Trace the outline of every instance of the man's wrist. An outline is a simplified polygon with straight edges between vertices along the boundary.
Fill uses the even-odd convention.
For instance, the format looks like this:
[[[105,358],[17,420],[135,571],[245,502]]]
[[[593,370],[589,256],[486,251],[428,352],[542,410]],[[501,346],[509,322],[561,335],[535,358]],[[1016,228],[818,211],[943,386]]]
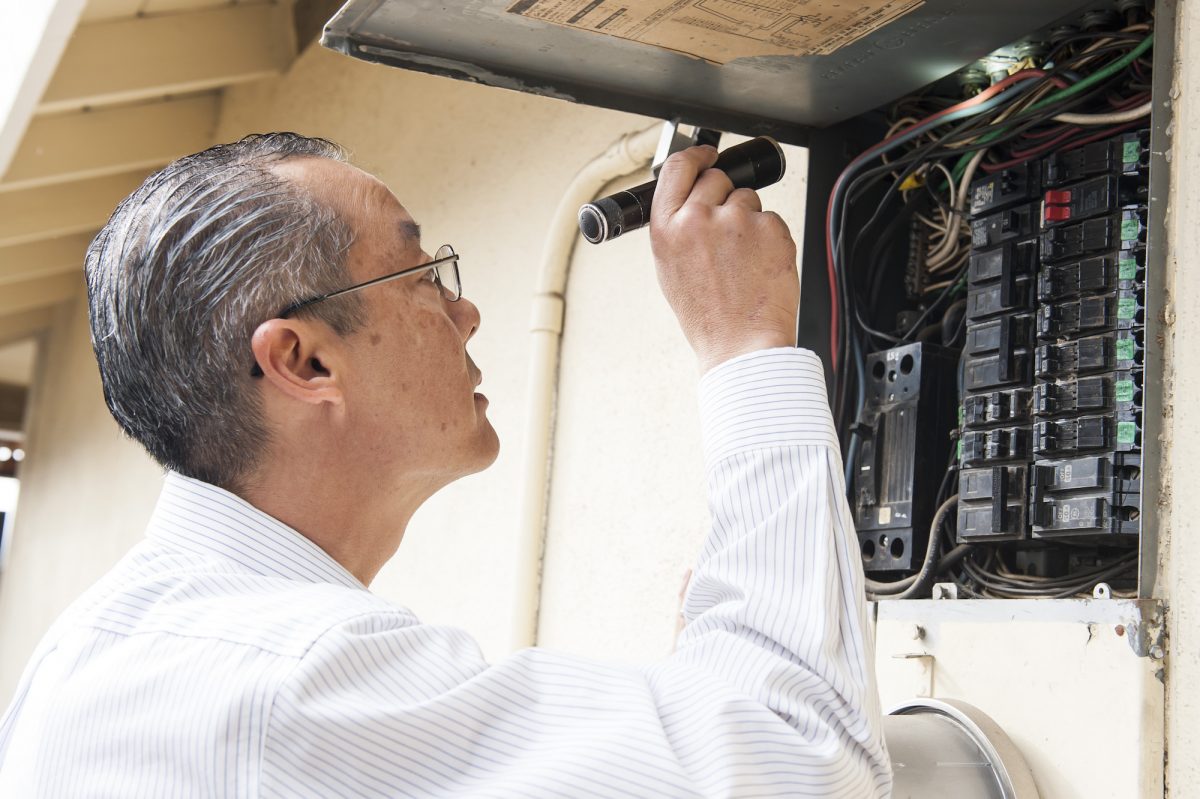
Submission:
[[[697,348],[696,352],[699,369],[702,375],[719,365],[742,355],[757,351],[787,347],[792,347],[796,345],[794,333],[786,333],[775,331],[740,338],[735,341],[718,341],[706,346]]]

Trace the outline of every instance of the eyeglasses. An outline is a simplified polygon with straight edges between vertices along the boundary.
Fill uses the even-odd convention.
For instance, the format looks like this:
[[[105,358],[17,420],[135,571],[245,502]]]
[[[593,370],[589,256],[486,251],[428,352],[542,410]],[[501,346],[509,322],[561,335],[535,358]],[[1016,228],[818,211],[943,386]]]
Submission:
[[[328,293],[308,298],[291,304],[278,314],[278,318],[288,318],[291,314],[320,302],[354,292],[362,289],[426,271],[432,271],[434,281],[448,301],[455,302],[462,298],[462,288],[458,262],[459,256],[448,243],[439,247],[431,261]],[[259,377],[264,374],[256,362],[251,371],[251,377]]]
[[[462,297],[460,275],[458,265],[459,256],[449,244],[444,244],[437,250],[432,260],[426,263],[376,278],[322,295],[313,297],[294,303],[286,308],[279,314],[279,318],[286,318],[292,313],[322,301],[354,292],[367,287],[392,281],[397,279],[429,270],[433,271],[434,280],[448,301],[457,301]]]

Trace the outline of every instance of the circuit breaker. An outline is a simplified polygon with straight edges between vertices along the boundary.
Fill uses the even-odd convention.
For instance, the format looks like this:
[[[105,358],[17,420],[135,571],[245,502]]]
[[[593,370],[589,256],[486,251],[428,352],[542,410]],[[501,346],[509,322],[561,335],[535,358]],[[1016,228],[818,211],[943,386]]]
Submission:
[[[968,323],[963,367],[966,377],[962,411],[958,537],[961,542],[1136,535],[1140,506],[1141,395],[1145,321],[1144,296],[1149,131],[1141,130],[1092,143],[1082,148],[1017,165],[977,181],[970,187],[972,245],[968,278]]]

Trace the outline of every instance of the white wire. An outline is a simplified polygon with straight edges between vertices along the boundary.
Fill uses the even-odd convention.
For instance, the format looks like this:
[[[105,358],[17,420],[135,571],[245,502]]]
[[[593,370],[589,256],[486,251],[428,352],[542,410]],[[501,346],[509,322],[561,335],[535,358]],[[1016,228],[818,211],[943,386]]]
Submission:
[[[940,265],[935,269],[928,270],[931,276],[943,274],[949,272],[955,272],[963,266],[969,258],[970,254],[970,249],[959,251],[953,259]]]
[[[958,195],[955,189],[955,184],[954,179],[950,171],[940,162],[934,162],[933,166],[941,171],[946,177],[949,188],[950,199],[949,204],[952,208],[957,205]]]
[[[1136,120],[1151,113],[1152,101],[1148,101],[1143,104],[1124,111],[1100,114],[1063,113],[1052,118],[1056,121],[1067,124],[1091,126],[1122,124]]]
[[[969,186],[979,165],[987,151],[986,148],[977,151],[968,164],[959,182],[957,193],[953,205],[954,210],[953,215],[957,220],[961,220],[966,198],[969,192]],[[953,259],[961,238],[957,236],[949,236],[938,249],[927,261],[927,268],[931,271],[937,270]]]
[[[889,127],[883,139],[890,139],[897,131],[903,127],[915,124],[919,121],[916,117],[907,116],[898,120]]]

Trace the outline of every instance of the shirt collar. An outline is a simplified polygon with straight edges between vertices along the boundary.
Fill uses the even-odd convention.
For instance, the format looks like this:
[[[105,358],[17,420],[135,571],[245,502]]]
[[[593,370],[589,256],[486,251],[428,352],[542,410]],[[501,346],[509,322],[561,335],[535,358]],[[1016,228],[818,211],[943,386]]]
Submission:
[[[234,494],[211,484],[168,471],[146,534],[189,552],[229,560],[254,573],[316,583],[331,583],[362,590],[367,588],[331,556],[302,534],[265,513]]]

